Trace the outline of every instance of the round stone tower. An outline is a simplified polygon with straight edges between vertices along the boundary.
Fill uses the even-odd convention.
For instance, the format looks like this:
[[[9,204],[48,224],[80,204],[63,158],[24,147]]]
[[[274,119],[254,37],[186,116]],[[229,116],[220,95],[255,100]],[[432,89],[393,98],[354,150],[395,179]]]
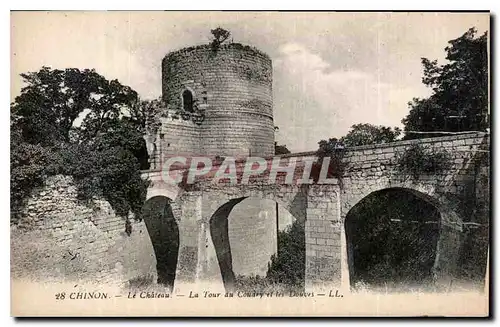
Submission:
[[[178,154],[182,152],[208,156],[274,156],[274,131],[272,97],[272,63],[270,57],[255,48],[235,43],[230,43],[214,48],[210,45],[205,45],[186,48],[167,54],[162,62],[162,96],[168,111],[178,112],[180,116],[192,114],[196,122],[192,127],[173,122],[175,129],[163,128],[166,147],[164,153]]]

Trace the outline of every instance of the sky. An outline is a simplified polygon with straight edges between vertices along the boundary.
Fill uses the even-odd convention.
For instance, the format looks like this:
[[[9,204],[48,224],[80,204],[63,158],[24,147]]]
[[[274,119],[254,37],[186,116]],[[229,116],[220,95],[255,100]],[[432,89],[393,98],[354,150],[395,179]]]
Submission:
[[[74,12],[11,12],[11,101],[18,95],[22,86],[21,73],[38,70],[43,66],[62,69],[72,67],[83,69],[92,68],[108,79],[117,79],[123,84],[131,86],[144,99],[153,99],[161,96],[161,60],[170,51],[189,46],[209,43],[211,38],[210,30],[219,26],[230,31],[234,42],[252,45],[269,54],[273,62],[273,90],[274,124],[280,128],[275,137],[279,144],[285,144],[293,152],[317,150],[319,140],[344,136],[353,124],[362,123],[402,127],[401,120],[409,112],[408,103],[412,98],[428,96],[430,91],[421,83],[422,71],[421,58],[437,59],[440,63],[444,63],[445,48],[449,40],[459,37],[471,27],[476,27],[480,34],[489,29],[489,15],[485,13],[337,13],[195,12]]]

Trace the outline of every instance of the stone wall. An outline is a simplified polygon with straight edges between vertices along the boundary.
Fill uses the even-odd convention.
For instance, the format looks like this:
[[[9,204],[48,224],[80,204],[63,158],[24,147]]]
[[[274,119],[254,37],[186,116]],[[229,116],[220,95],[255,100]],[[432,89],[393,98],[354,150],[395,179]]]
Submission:
[[[340,286],[341,279],[342,257],[343,252],[341,238],[343,235],[343,226],[340,215],[340,209],[339,184],[334,185],[313,185],[309,188],[307,212],[307,218],[305,228],[306,256],[306,287],[310,288],[316,285],[331,285]]]
[[[235,252],[229,259],[236,273],[249,271],[262,263],[270,255],[273,244],[264,242],[268,231],[275,228],[275,219],[252,219],[241,214],[234,221],[214,230],[211,225],[218,210],[227,205],[231,209],[245,198],[264,199],[277,202],[295,218],[305,222],[306,260],[306,286],[339,284],[348,275],[344,226],[344,220],[350,209],[366,196],[378,190],[397,187],[413,192],[433,204],[441,213],[442,227],[436,268],[444,276],[457,276],[460,270],[483,276],[484,269],[471,269],[478,264],[477,257],[481,255],[481,266],[488,246],[489,201],[489,137],[482,134],[469,134],[449,137],[410,141],[348,149],[343,160],[347,164],[343,178],[331,185],[297,185],[267,184],[264,176],[247,185],[212,184],[209,179],[199,183],[197,190],[183,191],[158,187],[148,191],[149,196],[165,196],[172,199],[172,213],[179,230],[179,251],[175,280],[190,283],[205,278],[211,279],[212,270],[221,277],[220,261],[216,249],[221,250],[224,262],[224,247],[216,243],[222,239],[215,234],[220,230]],[[46,186],[33,192],[17,225],[12,226],[12,263],[13,277],[34,276],[67,280],[120,281],[147,279],[156,280],[156,261],[152,244],[145,223],[132,221],[132,235],[125,234],[125,220],[115,215],[109,204],[101,200],[94,200],[91,205],[76,200],[77,191],[70,178],[56,176],[47,180]],[[433,152],[448,151],[450,165],[446,171],[431,175],[423,175],[416,179],[403,176],[395,169],[397,154],[402,153],[416,142]],[[227,213],[223,213],[221,221],[227,222]],[[248,261],[233,261],[236,256]]]
[[[385,144],[351,148],[345,151],[343,161],[346,166],[344,176],[332,185],[283,185],[283,179],[279,178],[277,184],[266,184],[268,174],[264,173],[248,185],[233,185],[215,184],[211,182],[212,174],[200,180],[196,194],[200,202],[198,212],[194,213],[201,225],[206,224],[218,209],[236,199],[240,199],[248,196],[276,201],[290,212],[296,218],[306,222],[305,234],[306,244],[306,287],[311,288],[344,284],[349,284],[347,248],[344,226],[345,218],[350,209],[365,197],[374,192],[390,188],[399,188],[413,193],[434,205],[441,214],[441,232],[435,269],[439,281],[449,282],[449,278],[459,278],[457,272],[464,267],[464,254],[467,250],[467,239],[484,239],[487,234],[489,206],[486,200],[488,192],[480,191],[487,187],[489,179],[489,163],[487,156],[489,149],[489,136],[481,133],[407,141]],[[397,157],[414,144],[419,144],[431,153],[447,152],[449,165],[446,170],[431,174],[421,174],[418,179],[410,178],[396,170]],[[205,262],[210,260],[205,249],[205,239],[210,240],[210,235],[204,228],[206,236],[203,240],[200,262],[204,262],[209,266],[216,266]],[[466,225],[481,224],[481,233],[476,232],[465,235]],[[286,158],[301,157],[313,157],[314,152],[282,156]],[[301,177],[301,170],[298,166],[293,180]],[[485,256],[487,245],[484,241],[480,252]],[[191,198],[191,192],[184,192],[180,198]],[[246,228],[252,228],[250,220]],[[218,247],[215,243],[209,247]]]
[[[173,119],[171,111],[168,116],[161,119],[162,124],[161,131],[162,137],[159,137],[158,143],[158,147],[160,158],[164,159],[167,156],[186,156],[197,155],[201,153],[200,140],[200,128],[197,124],[190,120],[184,120],[180,117]]]
[[[418,192],[437,207],[441,212],[453,210],[459,214],[465,222],[475,218],[471,215],[476,199],[476,180],[478,176],[479,165],[489,167],[488,163],[481,159],[489,152],[489,137],[483,133],[471,133],[444,137],[405,141],[394,143],[350,148],[345,154],[344,161],[347,165],[342,181],[342,193],[343,197],[342,216],[345,217],[349,210],[364,197],[377,190],[393,187],[401,187],[410,189]],[[419,144],[427,153],[434,154],[445,153],[447,158],[445,162],[447,168],[437,172],[429,173],[422,172],[416,179],[397,170],[398,158],[414,144]]]
[[[12,277],[17,278],[28,278],[51,279],[62,281],[85,281],[111,283],[121,283],[133,280],[156,281],[156,261],[152,245],[145,224],[131,219],[132,229],[130,236],[125,232],[125,218],[116,216],[109,203],[102,200],[95,200],[90,203],[77,201],[77,190],[71,178],[59,175],[48,178],[43,187],[34,190],[21,214],[19,222],[11,227],[11,257]]]
[[[233,208],[228,217],[229,223],[228,227],[229,239],[232,254],[233,268],[236,275],[250,276],[255,275],[266,276],[267,271],[271,256],[277,253],[278,242],[277,241],[277,230],[281,231],[288,227],[292,224],[294,218],[286,209],[278,204],[278,218],[276,216],[276,202],[268,199],[247,198]],[[276,219],[278,219],[278,225]]]
[[[352,148],[347,151],[344,160],[347,165],[342,181],[342,202],[341,215],[344,220],[350,209],[371,193],[390,188],[399,188],[403,191],[410,192],[434,205],[440,214],[440,233],[433,272],[437,282],[443,285],[450,285],[453,281],[462,280],[466,277],[471,279],[480,280],[484,279],[487,245],[485,241],[489,224],[484,212],[489,212],[489,206],[485,200],[486,194],[477,191],[488,187],[486,183],[480,184],[480,180],[489,180],[489,163],[487,159],[489,150],[489,136],[483,133],[468,133],[444,137],[405,141],[395,143]],[[433,155],[444,154],[443,169],[430,173],[422,172],[416,177],[398,171],[399,159],[408,149],[417,144],[422,147],[429,157]],[[476,253],[475,258],[471,259],[470,253]],[[472,232],[468,226],[474,227]],[[469,269],[473,265],[477,269]],[[480,238],[484,241],[477,243]]]

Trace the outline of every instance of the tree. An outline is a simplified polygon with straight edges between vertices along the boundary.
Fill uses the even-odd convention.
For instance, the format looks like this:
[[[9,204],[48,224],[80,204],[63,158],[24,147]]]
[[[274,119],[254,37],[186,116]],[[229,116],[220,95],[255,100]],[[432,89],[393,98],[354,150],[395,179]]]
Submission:
[[[212,44],[213,48],[217,48],[225,41],[229,38],[230,34],[230,32],[220,27],[215,28],[217,29],[213,29],[212,28],[211,33],[213,36]]]
[[[348,147],[365,145],[376,144],[388,143],[396,141],[399,136],[401,132],[400,128],[396,127],[392,128],[391,127],[379,126],[365,123],[363,124],[358,124],[352,125],[350,130],[347,135],[341,138],[339,142]]]
[[[97,133],[106,119],[119,116],[121,109],[137,101],[137,93],[130,88],[121,84],[116,80],[109,81],[93,70],[86,69],[82,71],[75,68],[70,68],[62,70],[44,67],[37,72],[32,72],[21,75],[26,85],[11,105],[11,120],[16,127],[20,129],[24,140],[32,144],[53,145],[70,141],[70,133],[74,128],[74,124],[77,119],[85,111],[89,112],[85,118],[86,133]]]
[[[161,126],[160,115],[161,115],[161,111],[165,109],[166,105],[163,100],[160,98],[154,100],[138,101],[133,105],[127,108],[127,113],[126,117],[133,123],[137,125],[142,132],[148,135],[156,135],[156,134]]]
[[[285,146],[287,145],[278,145],[276,141],[275,143],[275,155],[291,154],[289,153],[291,153],[287,147]]]
[[[21,75],[27,85],[22,90],[20,94],[11,105],[11,202],[15,213],[33,187],[40,185],[47,176],[61,174],[72,176],[77,184],[80,196],[88,199],[95,195],[104,196],[110,203],[117,214],[126,217],[130,211],[138,214],[144,198],[147,185],[140,177],[140,169],[147,169],[147,153],[143,137],[148,119],[145,104],[141,105],[136,92],[129,87],[123,85],[116,80],[109,81],[94,71],[87,69],[82,71],[78,69],[52,70],[46,66],[39,71]],[[76,122],[78,118],[82,120],[79,126]]]
[[[471,28],[459,38],[449,41],[449,45],[445,48],[447,63],[439,66],[436,59],[432,61],[426,58],[422,58],[423,72],[422,82],[432,90],[431,96],[424,99],[415,98],[409,103],[410,113],[401,121],[405,125],[406,139],[424,137],[441,136],[437,134],[412,134],[411,131],[423,132],[440,131],[447,132],[470,131],[474,130],[483,131],[489,128],[488,115],[489,98],[488,93],[488,69],[487,32],[476,38],[477,29]]]
[[[318,142],[319,147],[316,153],[319,159],[313,166],[311,172],[311,176],[314,181],[318,181],[324,159],[328,156],[330,159],[327,174],[327,178],[336,177],[340,182],[346,165],[343,159],[344,151],[346,147],[359,146],[366,145],[387,143],[396,141],[401,133],[401,130],[397,127],[392,128],[383,126],[378,126],[365,123],[361,123],[352,125],[348,133],[339,139],[337,138],[331,138]]]
[[[361,123],[352,125],[351,128],[347,134],[339,139],[337,138],[330,138],[327,140],[322,140],[318,142],[319,148],[317,152],[320,157],[328,156],[346,147],[358,146],[374,144],[379,144],[393,142],[397,140],[401,133],[401,130],[397,127],[392,128],[383,126],[378,126],[366,123]]]
[[[140,212],[145,199],[147,187],[147,181],[143,181],[140,174],[140,163],[131,151],[121,144],[113,144],[104,139],[98,140],[93,144],[87,143],[70,144],[57,153],[58,163],[50,174],[60,174],[72,176],[76,182],[80,198],[89,199],[95,196],[102,196],[110,203],[116,214],[125,218],[133,211],[137,216]]]

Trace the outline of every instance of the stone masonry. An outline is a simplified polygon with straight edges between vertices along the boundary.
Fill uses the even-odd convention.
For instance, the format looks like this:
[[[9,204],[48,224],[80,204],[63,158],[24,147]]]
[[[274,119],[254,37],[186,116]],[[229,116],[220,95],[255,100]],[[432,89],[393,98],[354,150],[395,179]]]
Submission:
[[[115,214],[109,203],[98,198],[90,202],[82,202],[77,199],[77,190],[71,177],[56,175],[48,178],[43,187],[34,190],[23,211],[20,215],[21,219],[17,224],[11,226],[11,262],[13,277],[20,278],[30,278],[53,279],[57,281],[64,281],[121,283],[138,279],[156,281],[156,261],[150,238],[144,222],[139,222],[131,218],[132,232],[129,237],[125,231],[125,220]]]
[[[165,104],[160,118],[162,125],[157,134],[148,136],[148,142],[153,142],[155,146],[148,145],[150,149],[156,149],[150,155],[158,160],[151,162],[155,168],[160,168],[160,160],[167,156],[190,156],[197,155],[212,156],[246,156],[250,155],[267,156],[274,154],[274,129],[272,103],[272,62],[268,56],[255,48],[236,43],[222,44],[216,51],[207,44],[178,50],[167,54],[162,62],[162,98]],[[183,97],[187,91],[193,103],[186,104]]]
[[[380,190],[396,188],[411,192],[434,205],[441,213],[440,230],[434,272],[437,282],[447,284],[462,277],[460,269],[475,270],[469,263],[472,252],[486,260],[484,248],[487,244],[489,220],[489,135],[478,133],[352,148],[346,150],[343,160],[346,165],[344,176],[333,184],[325,185],[316,184],[306,185],[284,184],[281,178],[274,184],[267,184],[266,172],[246,185],[213,184],[210,178],[201,180],[191,188],[183,188],[163,183],[160,170],[144,172],[144,177],[153,181],[147,196],[146,206],[154,198],[168,198],[172,222],[178,231],[178,249],[175,267],[168,268],[175,271],[175,286],[202,282],[219,283],[229,289],[234,281],[233,261],[231,247],[238,239],[230,235],[227,219],[233,207],[247,198],[273,200],[284,208],[296,219],[305,223],[306,257],[306,288],[317,290],[349,284],[349,263],[344,225],[350,209],[367,196]],[[12,226],[12,276],[51,279],[126,283],[136,280],[156,281],[158,275],[155,248],[161,241],[152,237],[156,232],[148,222],[131,220],[133,229],[130,235],[125,234],[125,219],[116,216],[107,202],[97,199],[89,203],[81,203],[76,196],[76,189],[70,177],[55,176],[48,179],[45,186],[34,191],[17,226]],[[395,168],[396,156],[415,142],[435,152],[445,150],[451,155],[448,169],[437,174],[420,176],[416,179],[401,175]],[[243,220],[231,230],[242,239],[260,239],[244,236],[255,231],[256,221],[248,219],[246,225]],[[286,158],[314,158],[313,152],[282,156]],[[258,249],[260,244],[248,244],[249,248]],[[161,237],[172,238],[169,234],[160,234]]]
[[[234,286],[235,274],[250,270],[249,264],[235,261],[235,249],[250,259],[258,261],[268,260],[273,245],[265,243],[270,228],[277,225],[264,215],[231,222],[227,220],[234,207],[246,199],[264,199],[276,202],[295,219],[305,225],[306,260],[305,265],[306,289],[325,289],[330,287],[349,286],[349,257],[344,225],[350,210],[363,199],[374,192],[395,188],[412,193],[434,205],[441,214],[440,231],[433,271],[436,281],[447,284],[463,275],[463,269],[472,270],[471,253],[482,256],[484,244],[475,240],[488,238],[489,214],[489,134],[476,133],[350,148],[344,151],[342,162],[345,167],[342,176],[331,184],[308,184],[284,183],[284,175],[279,173],[277,183],[268,183],[268,171],[245,185],[231,185],[225,182],[213,183],[213,175],[204,176],[193,185],[170,185],[163,181],[164,173],[185,172],[186,167],[163,168],[163,160],[173,156],[220,158],[220,165],[226,156],[241,158],[252,156],[267,158],[269,164],[274,153],[274,128],[272,94],[272,62],[269,56],[254,48],[236,43],[227,43],[215,48],[203,45],[181,49],[167,54],[162,62],[162,98],[164,106],[160,118],[161,126],[151,135],[145,136],[151,163],[150,170],[143,172],[143,177],[151,181],[145,205],[151,214],[138,223],[132,218],[132,234],[125,233],[125,219],[116,216],[107,202],[97,199],[89,203],[79,203],[71,178],[57,176],[50,178],[44,187],[36,190],[28,201],[19,224],[11,227],[16,236],[12,238],[13,271],[17,274],[37,271],[38,267],[45,267],[43,273],[52,278],[61,277],[78,280],[86,278],[99,281],[167,280],[177,288],[182,285],[203,282],[217,283],[228,289]],[[449,168],[436,174],[421,174],[418,179],[403,175],[396,169],[398,156],[416,143],[433,153],[444,151],[449,152]],[[281,155],[282,161],[298,160],[298,166],[293,181],[301,177],[305,159],[317,159],[314,152]],[[245,246],[234,244],[239,240],[247,242]],[[254,251],[243,251],[244,246]]]
[[[222,280],[227,287],[231,287],[232,278],[230,249],[220,244],[227,244],[227,225],[224,220],[235,205],[247,197],[273,200],[285,208],[297,219],[305,222],[306,254],[306,288],[337,286],[348,283],[348,261],[344,227],[345,219],[350,209],[371,193],[390,188],[396,188],[413,193],[434,205],[441,213],[440,234],[434,272],[437,282],[447,283],[458,276],[457,272],[463,264],[464,232],[470,224],[480,225],[487,234],[489,202],[479,190],[486,188],[484,173],[489,170],[489,135],[482,133],[471,133],[455,136],[397,142],[386,144],[350,148],[345,151],[343,161],[346,166],[343,177],[334,184],[291,185],[287,184],[267,184],[265,173],[248,185],[213,184],[209,178],[197,182],[196,189],[183,189],[161,183],[161,172],[146,172],[145,176],[153,181],[147,197],[164,196],[172,199],[180,214],[176,218],[180,228],[185,233],[181,236],[179,260],[183,250],[189,252],[191,260],[182,261],[183,276],[190,276],[190,282],[213,278],[205,273],[204,268],[208,265],[206,260],[215,260],[206,256],[211,247],[215,247]],[[450,155],[450,166],[438,174],[422,175],[415,179],[400,173],[396,168],[397,155],[409,148],[413,144],[419,144],[432,152],[447,151]],[[315,153],[284,155],[283,158],[313,158]],[[242,227],[252,231],[252,220]]]

